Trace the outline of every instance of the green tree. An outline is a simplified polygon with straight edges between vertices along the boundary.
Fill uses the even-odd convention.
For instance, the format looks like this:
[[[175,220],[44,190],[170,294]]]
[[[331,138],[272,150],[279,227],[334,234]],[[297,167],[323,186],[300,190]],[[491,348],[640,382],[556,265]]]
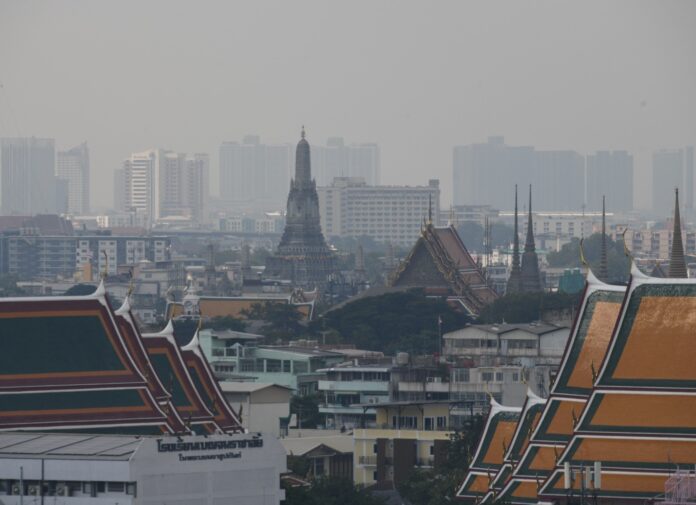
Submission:
[[[627,282],[629,273],[629,260],[626,256],[622,239],[615,241],[608,236],[606,237],[607,251],[608,281],[620,283]],[[581,266],[580,256],[580,239],[574,239],[562,246],[558,252],[550,252],[547,256],[547,260],[550,266],[555,267],[576,268]],[[601,253],[601,243],[602,237],[600,233],[595,233],[583,241],[583,247],[585,258],[596,274],[599,268]]]
[[[540,320],[544,310],[560,310],[578,307],[580,294],[552,293],[517,293],[503,296],[497,299],[491,304],[485,307],[480,313],[477,322],[482,324],[509,323],[527,323]]]
[[[203,328],[209,328],[215,330],[230,330],[244,332],[246,329],[246,323],[240,319],[236,318],[232,316],[221,316],[217,317],[214,317],[209,320],[203,324]]]
[[[380,498],[371,495],[369,491],[358,488],[349,480],[344,478],[330,477],[315,480],[309,487],[289,487],[285,489],[286,493],[285,505],[384,505],[385,501]]]
[[[249,310],[243,311],[244,316],[249,319],[265,321],[262,330],[264,335],[271,339],[276,339],[287,340],[296,338],[304,333],[304,329],[300,323],[300,321],[303,317],[294,305],[288,303],[272,302],[266,302],[253,304]]]
[[[438,331],[438,318],[442,318],[442,332],[453,330],[463,326],[471,320],[467,315],[454,309],[442,299],[427,298],[422,290],[415,289],[407,292],[390,293],[378,296],[361,298],[324,314],[320,320],[313,322],[310,328],[316,334],[323,329],[332,329],[340,334],[344,342],[355,344],[359,348],[382,351],[389,354],[399,351],[430,352],[436,351],[439,345]]]
[[[317,425],[321,424],[322,418],[319,412],[319,406],[321,399],[318,394],[303,396],[295,395],[291,398],[290,407],[290,414],[297,414],[298,423],[298,427],[309,429],[313,429],[317,427]]]

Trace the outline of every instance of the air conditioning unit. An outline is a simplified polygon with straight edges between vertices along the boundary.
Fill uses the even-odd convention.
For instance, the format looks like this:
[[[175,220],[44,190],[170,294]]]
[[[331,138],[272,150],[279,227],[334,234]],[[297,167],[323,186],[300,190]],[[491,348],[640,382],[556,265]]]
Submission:
[[[28,488],[28,495],[33,496],[40,496],[40,486],[38,485],[30,485]]]
[[[58,483],[56,486],[56,495],[59,496],[70,496],[70,490],[69,486],[65,483]]]
[[[12,486],[12,495],[20,495],[20,488],[19,484],[17,484]]]

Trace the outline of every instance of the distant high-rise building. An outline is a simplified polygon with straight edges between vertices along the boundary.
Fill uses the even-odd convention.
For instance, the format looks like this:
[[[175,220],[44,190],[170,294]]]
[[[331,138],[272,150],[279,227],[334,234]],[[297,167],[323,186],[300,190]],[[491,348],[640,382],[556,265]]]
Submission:
[[[147,215],[147,221],[151,224],[160,219],[176,217],[188,218],[195,223],[203,223],[207,218],[207,202],[209,194],[209,158],[207,154],[198,153],[191,156],[181,153],[156,149],[152,149],[141,153],[134,153],[125,161],[122,169],[115,172],[115,202],[117,209],[120,204],[123,211]],[[118,196],[122,189],[123,197]]]
[[[328,237],[369,237],[378,242],[410,247],[420,235],[424,220],[431,214],[435,226],[440,215],[440,195],[439,180],[433,179],[425,186],[368,186],[362,178],[335,178],[330,186],[316,188],[318,192],[322,231]]]
[[[186,159],[186,163],[184,171],[184,202],[188,208],[192,221],[200,224],[208,222],[208,202],[210,194],[209,183],[209,174],[210,160],[208,154],[200,153],[196,153]]]
[[[327,140],[326,146],[312,146],[313,172],[318,186],[330,186],[335,177],[359,177],[365,180],[368,186],[380,186],[381,175],[380,152],[378,145],[374,143],[358,143],[346,145],[342,137],[332,137]]]
[[[605,194],[613,210],[619,212],[633,210],[633,156],[625,151],[599,151],[592,155],[588,155],[586,159],[586,208],[590,211],[599,211],[602,207],[602,198]]]
[[[122,167],[114,170],[113,186],[114,204],[113,206],[115,210],[122,212],[126,211],[126,190],[125,169]]]
[[[159,194],[159,185],[155,183],[159,178],[159,150],[153,149],[138,153],[133,153],[123,162],[124,182],[124,211],[146,215],[150,224],[160,217]]]
[[[67,212],[74,215],[84,215],[89,212],[90,198],[90,167],[89,152],[86,142],[82,144],[66,151],[59,151],[57,155],[56,172],[56,176],[60,179],[67,181]]]
[[[261,144],[258,136],[251,135],[244,137],[242,142],[225,142],[220,146],[219,169],[220,195],[223,199],[236,203],[244,203],[254,207],[276,208],[282,206],[285,202],[291,164],[291,147],[287,144]]]
[[[677,187],[683,196],[684,205],[687,210],[693,209],[694,185],[693,177],[694,167],[694,150],[692,146],[678,149],[665,149],[654,152],[652,160],[653,164],[653,211],[662,215],[670,215],[673,206],[672,195]]]
[[[4,215],[33,215],[41,213],[57,213],[56,197],[58,193],[55,174],[55,148],[53,139],[37,138],[6,138],[0,139],[0,175],[1,199],[0,206]]]
[[[582,207],[584,200],[584,161],[581,155],[573,151],[537,151],[532,147],[517,147],[505,145],[503,137],[490,137],[487,143],[455,146],[453,156],[453,197],[455,205],[489,205],[501,209],[508,209],[511,203],[506,191],[500,191],[501,184],[526,186],[532,183],[537,189],[537,210],[576,210]]]

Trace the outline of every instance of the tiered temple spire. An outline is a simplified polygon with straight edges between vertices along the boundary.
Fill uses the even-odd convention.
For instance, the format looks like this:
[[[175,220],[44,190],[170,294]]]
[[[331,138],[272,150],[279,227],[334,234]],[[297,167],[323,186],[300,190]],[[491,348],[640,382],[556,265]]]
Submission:
[[[512,253],[512,266],[510,275],[508,279],[506,291],[508,293],[518,293],[521,289],[520,253],[519,241],[518,220],[518,189],[516,184],[515,187],[515,195],[514,218],[513,252]]]
[[[675,188],[675,199],[674,222],[673,234],[668,276],[671,278],[686,278],[688,277],[682,240],[680,217],[678,188]]]
[[[538,258],[535,248],[535,244],[533,230],[532,203],[532,187],[530,184],[529,189],[529,197],[528,220],[527,232],[524,252],[522,256],[521,271],[521,291],[526,292],[540,292],[541,288],[540,275],[539,271]]]
[[[600,257],[600,261],[599,268],[597,272],[599,279],[606,282],[608,278],[608,264],[607,253],[606,230],[606,218],[605,197],[603,194],[602,215],[601,242]]]

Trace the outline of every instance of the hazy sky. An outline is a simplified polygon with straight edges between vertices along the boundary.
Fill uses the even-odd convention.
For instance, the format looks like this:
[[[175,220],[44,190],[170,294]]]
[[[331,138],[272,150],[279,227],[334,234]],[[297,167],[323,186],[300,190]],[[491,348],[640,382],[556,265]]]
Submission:
[[[212,186],[217,187],[217,152],[220,142],[255,133],[272,142],[296,142],[301,124],[306,124],[309,142],[324,143],[328,136],[344,136],[347,142],[375,141],[381,145],[383,183],[425,184],[431,176],[442,179],[444,207],[450,203],[452,145],[484,141],[490,135],[504,135],[508,143],[577,150],[584,153],[597,149],[628,149],[636,154],[638,204],[650,203],[647,188],[651,149],[696,143],[696,2],[585,1],[511,2],[474,1],[230,1],[0,1],[0,136],[53,136],[61,149],[87,140],[92,153],[93,205],[112,204],[112,172],[130,152],[155,147],[211,153],[213,163]]]

